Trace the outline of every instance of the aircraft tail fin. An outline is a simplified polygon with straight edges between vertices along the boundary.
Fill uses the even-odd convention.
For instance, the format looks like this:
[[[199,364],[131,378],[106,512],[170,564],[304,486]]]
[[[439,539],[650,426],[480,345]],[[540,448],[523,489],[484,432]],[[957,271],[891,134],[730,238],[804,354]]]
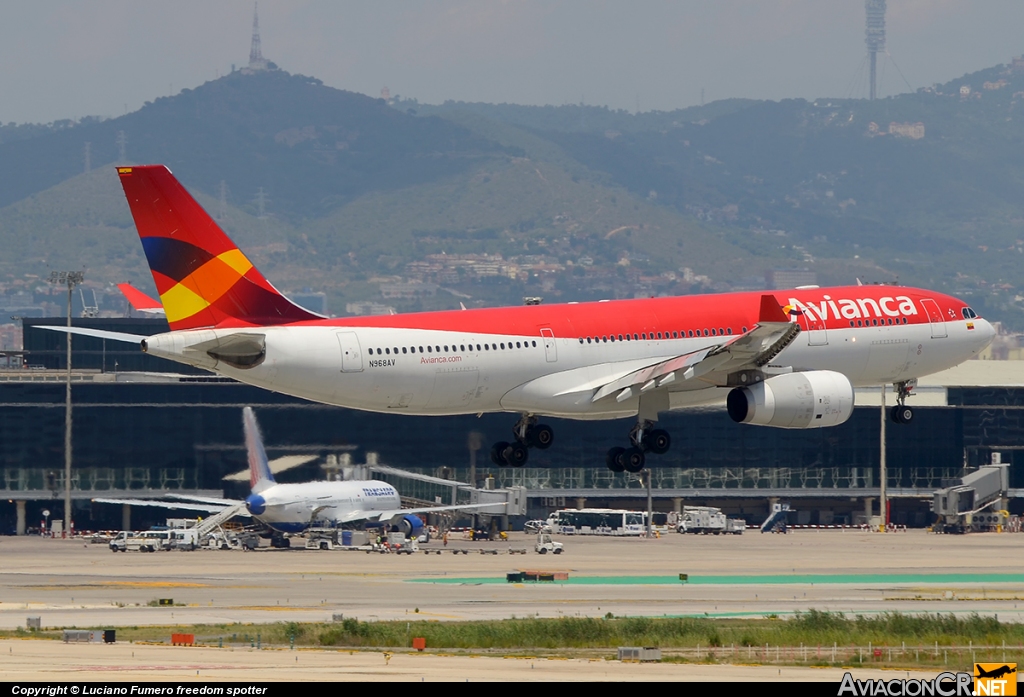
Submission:
[[[243,423],[250,475],[251,492],[257,493],[268,488],[276,483],[271,472],[268,459],[265,451],[261,434],[252,407],[244,407],[243,412]]]
[[[235,326],[268,326],[323,318],[291,302],[273,287],[176,179],[167,167],[159,165],[117,167],[117,171],[134,219],[170,328],[176,330],[218,326],[226,323]]]
[[[136,288],[129,283],[122,283],[117,285],[118,288],[135,310],[146,313],[159,314],[164,314],[164,310],[160,302],[152,298]]]

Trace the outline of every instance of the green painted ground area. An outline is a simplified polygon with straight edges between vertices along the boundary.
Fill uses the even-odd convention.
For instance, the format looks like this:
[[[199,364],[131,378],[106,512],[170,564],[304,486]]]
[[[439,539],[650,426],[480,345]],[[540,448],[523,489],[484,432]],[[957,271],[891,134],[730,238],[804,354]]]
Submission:
[[[693,585],[756,585],[837,584],[919,584],[1006,583],[1024,583],[1024,573],[950,573],[938,574],[916,573],[897,573],[893,574],[788,574],[766,575],[690,575],[687,583]],[[678,576],[642,575],[602,576],[570,576],[569,580],[557,582],[564,585],[677,585],[681,583]],[[472,585],[508,583],[504,577],[445,577],[410,579],[409,582]]]

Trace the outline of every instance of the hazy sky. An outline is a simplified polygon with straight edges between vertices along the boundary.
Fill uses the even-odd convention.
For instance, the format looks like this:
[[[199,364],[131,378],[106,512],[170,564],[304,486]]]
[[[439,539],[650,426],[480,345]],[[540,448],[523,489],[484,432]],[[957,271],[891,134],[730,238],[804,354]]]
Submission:
[[[770,98],[867,96],[863,0],[491,0],[358,1],[328,0],[262,0],[259,5],[263,53],[285,70],[317,77],[329,85],[377,96],[385,84],[394,93],[432,103],[453,100],[542,104],[586,103],[633,110],[675,109],[707,101],[730,97]],[[139,108],[145,101],[199,85],[248,62],[253,8],[252,0],[166,0],[160,3],[131,0],[0,0],[0,122],[45,122],[88,115],[114,116]],[[880,96],[949,80],[1024,53],[1024,3],[1019,0],[888,0],[888,58],[880,60]]]

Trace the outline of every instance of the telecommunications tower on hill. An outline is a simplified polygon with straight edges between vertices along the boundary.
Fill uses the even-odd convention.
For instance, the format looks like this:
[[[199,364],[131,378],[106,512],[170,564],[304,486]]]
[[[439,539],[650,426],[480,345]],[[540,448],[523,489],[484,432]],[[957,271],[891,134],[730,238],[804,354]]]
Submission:
[[[258,19],[258,3],[255,4],[251,47],[249,61],[247,68],[251,71],[259,71],[270,69],[269,63],[262,55]]]
[[[866,18],[865,40],[867,45],[870,62],[870,77],[869,98],[873,101],[876,97],[876,53],[885,50],[885,22],[886,0],[865,0]]]

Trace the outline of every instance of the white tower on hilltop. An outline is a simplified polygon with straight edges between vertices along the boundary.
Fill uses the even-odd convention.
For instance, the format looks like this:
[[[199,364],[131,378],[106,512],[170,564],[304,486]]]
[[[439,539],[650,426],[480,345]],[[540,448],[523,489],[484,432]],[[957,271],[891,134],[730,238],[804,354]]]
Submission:
[[[876,100],[876,53],[885,50],[885,24],[886,0],[865,0],[866,20],[865,40],[868,50],[870,62],[870,73],[869,100]]]
[[[248,68],[251,71],[260,71],[269,69],[268,61],[262,56],[258,19],[258,3],[256,3],[254,9],[254,15],[252,37],[251,47]]]

